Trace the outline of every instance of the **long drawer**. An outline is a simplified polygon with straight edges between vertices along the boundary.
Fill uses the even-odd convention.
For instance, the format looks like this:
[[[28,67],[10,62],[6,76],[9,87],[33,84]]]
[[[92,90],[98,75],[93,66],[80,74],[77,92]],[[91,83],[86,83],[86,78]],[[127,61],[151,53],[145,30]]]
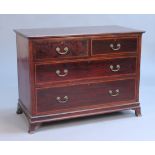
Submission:
[[[70,110],[73,108],[102,104],[104,105],[104,104],[112,102],[116,102],[116,105],[118,101],[124,101],[131,100],[135,98],[135,80],[133,79],[126,79],[128,80],[123,80],[107,82],[103,82],[86,84],[77,85],[60,87],[42,88],[37,88],[36,91],[36,97],[37,113],[47,113],[50,111],[61,110],[59,111],[67,110],[65,109]]]
[[[49,63],[47,64],[36,64],[35,69],[35,80],[36,84],[40,84],[60,82],[65,82],[65,81],[82,79],[89,78],[100,77],[111,76],[128,74],[135,73],[136,71],[136,58],[120,58],[118,59],[103,60],[93,61],[77,62],[54,64]]]

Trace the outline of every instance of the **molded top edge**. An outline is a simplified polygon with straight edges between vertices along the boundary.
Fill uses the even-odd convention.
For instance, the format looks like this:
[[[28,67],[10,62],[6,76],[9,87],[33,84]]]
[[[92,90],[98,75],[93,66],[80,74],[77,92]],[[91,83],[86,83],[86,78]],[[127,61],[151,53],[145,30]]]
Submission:
[[[142,30],[138,30],[130,28],[126,28],[126,27],[110,25],[111,26],[97,26],[79,27],[70,27],[52,28],[42,28],[24,29],[16,29],[14,30],[16,33],[21,35],[27,38],[32,38],[49,37],[59,37],[72,36],[89,35],[98,35],[115,34],[132,33],[142,33],[146,32]]]

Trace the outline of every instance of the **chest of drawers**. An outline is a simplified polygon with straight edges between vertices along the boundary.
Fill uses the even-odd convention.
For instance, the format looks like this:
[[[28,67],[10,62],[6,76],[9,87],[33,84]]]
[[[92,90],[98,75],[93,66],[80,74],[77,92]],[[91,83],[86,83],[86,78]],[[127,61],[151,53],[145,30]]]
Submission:
[[[124,110],[134,110],[137,117],[141,114],[139,99],[140,60],[141,54],[141,39],[143,31],[136,30],[117,26],[101,26],[99,27],[85,27],[42,29],[23,29],[15,30],[16,34],[17,46],[18,81],[19,91],[19,100],[17,110],[17,114],[24,113],[29,123],[29,132],[34,131],[41,123],[74,118],[101,114]]]

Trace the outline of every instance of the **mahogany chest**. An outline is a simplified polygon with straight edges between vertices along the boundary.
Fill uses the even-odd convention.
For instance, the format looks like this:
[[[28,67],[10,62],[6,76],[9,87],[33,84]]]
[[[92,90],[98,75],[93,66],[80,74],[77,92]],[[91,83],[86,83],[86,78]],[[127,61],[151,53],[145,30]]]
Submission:
[[[100,114],[109,113],[117,111],[128,110],[132,109],[138,117],[141,113],[139,99],[140,62],[141,52],[141,39],[143,31],[116,26],[98,26],[96,27],[77,27],[67,28],[23,29],[15,30],[16,34],[17,46],[18,79],[19,93],[19,98],[17,110],[17,114],[24,113],[29,123],[29,132],[34,131],[41,123],[74,118]]]

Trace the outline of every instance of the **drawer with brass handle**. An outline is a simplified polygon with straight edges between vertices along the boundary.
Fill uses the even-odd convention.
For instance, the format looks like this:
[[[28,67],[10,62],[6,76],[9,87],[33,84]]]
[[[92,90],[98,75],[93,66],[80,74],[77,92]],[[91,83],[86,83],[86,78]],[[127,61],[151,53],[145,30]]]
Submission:
[[[70,80],[76,80],[90,78],[95,78],[99,77],[121,75],[128,74],[132,74],[136,72],[136,58],[123,58],[119,59],[116,59],[92,61],[77,62],[54,64],[48,63],[50,64],[37,64],[35,68],[35,72],[36,76],[35,78],[36,80],[36,84],[40,84],[60,82],[62,81],[63,82]]]
[[[33,57],[35,61],[36,60],[59,59],[79,57],[83,56],[88,56],[88,40],[86,39],[76,39],[71,40],[67,39],[65,40],[59,39],[61,40],[45,39],[33,39],[32,42]]]
[[[124,52],[137,52],[137,47],[138,45],[137,38],[111,38],[113,39],[109,38],[111,39],[97,39],[92,40],[92,55],[103,54],[113,53]]]
[[[122,101],[131,100],[135,98],[135,80],[133,79],[130,79],[126,80],[122,80],[107,82],[103,82],[95,83],[85,84],[70,86],[58,87],[44,88],[40,88],[36,89],[37,97],[37,112],[39,113],[57,110],[69,109],[74,108],[93,105],[110,103],[111,102],[115,102]]]

